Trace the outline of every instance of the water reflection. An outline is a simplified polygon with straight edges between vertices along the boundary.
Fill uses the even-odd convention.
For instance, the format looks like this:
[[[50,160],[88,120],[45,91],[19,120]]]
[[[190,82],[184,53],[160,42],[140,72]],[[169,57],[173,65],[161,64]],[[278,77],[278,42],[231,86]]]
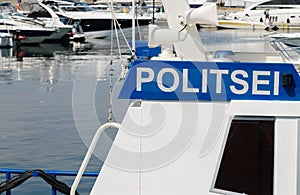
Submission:
[[[12,79],[12,74],[13,70],[11,69],[0,69],[0,84],[3,83],[11,84],[10,83],[10,82]]]
[[[60,44],[40,44],[36,46],[28,46],[22,45],[14,49],[14,55],[17,59],[18,61],[22,61],[22,58],[25,57],[52,57],[54,56],[54,52],[59,51],[67,51],[68,49],[67,47]]]
[[[94,45],[95,44],[87,42],[85,43],[80,43],[72,42],[68,45],[64,45],[59,43],[44,43],[37,45],[16,45],[12,48],[0,48],[0,57],[3,58],[7,58],[16,57],[17,61],[22,61],[23,56],[24,57],[53,57],[55,53],[55,52],[59,52],[66,51],[72,52],[75,54],[81,54],[86,52],[92,49]]]
[[[0,48],[0,55],[1,59],[5,57],[9,57],[13,55],[13,48]]]
[[[93,50],[94,44],[89,42],[85,42],[87,43],[73,44],[66,46],[59,44],[42,44],[35,46],[22,46],[11,48],[4,48],[0,49],[1,56],[0,59],[0,84],[10,84],[22,80],[32,80],[47,84],[52,85],[60,81],[72,82],[76,76],[79,67],[81,66],[92,65],[97,67],[102,66],[99,62],[105,61],[106,55],[102,54],[102,51],[97,50]],[[45,90],[51,91],[51,87],[49,87]]]

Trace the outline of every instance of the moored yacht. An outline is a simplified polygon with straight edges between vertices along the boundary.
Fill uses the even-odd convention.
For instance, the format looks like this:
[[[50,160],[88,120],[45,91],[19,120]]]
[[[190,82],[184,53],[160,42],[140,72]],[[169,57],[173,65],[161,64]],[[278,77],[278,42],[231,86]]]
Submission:
[[[5,32],[14,35],[14,39],[19,41],[20,43],[25,44],[37,44],[43,42],[55,32],[55,28],[49,28],[45,27],[45,25],[42,21],[31,18],[29,18],[15,12],[14,13],[14,9],[10,3],[0,3],[0,32]]]
[[[267,36],[274,39],[278,41],[280,41],[288,46],[294,47],[298,49],[300,46],[300,34],[299,32],[296,32],[292,33],[277,33],[269,35]]]
[[[42,0],[32,0],[26,2],[26,6],[22,7],[26,9],[21,10],[23,14],[26,14],[26,16],[32,18],[37,19],[43,22],[44,23],[46,28],[52,28],[56,29],[54,33],[45,40],[51,42],[55,41],[59,41],[63,39],[69,39],[69,37],[68,33],[71,32],[74,27],[72,25],[68,25],[64,24],[60,21],[60,18],[56,15],[54,11],[44,4],[43,5]]]
[[[243,25],[238,25],[238,22],[245,21],[244,23],[260,24],[270,28],[300,28],[300,2],[296,0],[287,1],[279,0],[265,0],[255,3],[247,7],[243,11],[233,12],[227,15],[220,17],[220,22],[219,26],[229,28],[243,28]],[[231,26],[228,25],[230,22]]]
[[[296,63],[300,60],[300,33],[296,32],[292,33],[277,33],[266,35],[266,37],[271,38],[271,44],[274,49],[280,52],[283,57],[287,62]]]
[[[83,30],[87,35],[92,34],[97,37],[97,31],[100,37],[109,34],[104,32],[111,29],[112,19],[115,19],[119,23],[121,28],[127,28],[132,26],[132,22],[133,14],[130,12],[112,12],[112,10],[102,10],[96,9],[86,4],[70,0],[66,1],[48,0],[44,0],[44,3],[51,7],[56,13],[58,15],[69,24],[73,24],[75,22],[80,21],[80,24]],[[140,15],[136,15],[136,23],[139,25],[147,25],[151,22],[151,17]]]

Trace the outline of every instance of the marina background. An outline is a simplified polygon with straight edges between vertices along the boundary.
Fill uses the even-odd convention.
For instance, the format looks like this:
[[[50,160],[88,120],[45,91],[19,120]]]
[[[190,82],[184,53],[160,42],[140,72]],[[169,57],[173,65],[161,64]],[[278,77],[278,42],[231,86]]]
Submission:
[[[114,68],[113,77],[114,82],[119,78],[121,67],[118,59],[113,63],[113,67],[109,67],[110,58],[110,38],[102,39],[92,39],[75,47],[65,47],[59,44],[41,44],[37,46],[21,46],[21,51],[25,57],[20,58],[15,56],[16,51],[11,52],[11,49],[0,49],[1,56],[0,61],[0,129],[0,168],[40,169],[71,170],[77,171],[87,150],[80,137],[76,127],[73,115],[72,100],[74,82],[84,82],[84,80],[77,78],[78,72],[81,67],[91,75],[97,74],[94,69],[104,70],[103,74],[99,75],[95,92],[95,103],[99,124],[107,122],[109,114],[109,82],[110,68]],[[11,192],[14,194],[45,194],[51,188],[40,178],[32,178]],[[79,187],[80,194],[88,194],[95,179],[87,179]],[[99,171],[103,162],[93,156],[88,167],[88,171]],[[128,54],[128,49],[124,41],[120,36],[121,51]],[[59,179],[71,186],[74,178],[59,177]],[[112,130],[106,133],[112,140],[116,132]],[[131,29],[124,29],[125,35],[129,36]],[[112,55],[117,56],[118,50],[115,46]],[[109,148],[109,144],[104,143],[102,149]],[[1,175],[0,180],[4,182],[5,176]],[[99,126],[94,126],[91,130],[96,130]],[[148,28],[141,28],[142,33]],[[4,54],[13,54],[10,56],[4,56]]]
[[[2,2],[8,2],[12,4],[13,5],[17,5],[18,1],[19,0],[6,0]],[[87,3],[92,4],[93,2],[93,0],[86,0]],[[28,0],[21,0],[21,3],[24,3]]]

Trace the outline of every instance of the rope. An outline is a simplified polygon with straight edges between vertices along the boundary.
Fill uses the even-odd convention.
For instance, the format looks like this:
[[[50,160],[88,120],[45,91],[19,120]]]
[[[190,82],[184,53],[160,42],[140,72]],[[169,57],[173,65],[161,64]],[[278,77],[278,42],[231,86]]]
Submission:
[[[109,114],[108,118],[108,122],[112,122],[113,121],[112,114],[112,92],[113,88],[112,83],[113,69],[112,64],[113,66],[113,32],[115,28],[115,31],[116,37],[118,48],[118,49],[120,57],[121,57],[120,47],[117,30],[117,26],[116,25],[117,21],[114,10],[113,6],[113,2],[111,0],[111,4],[110,4],[112,12],[111,30],[111,44],[110,58],[111,58],[109,66],[110,67],[109,80],[109,105],[108,114]]]
[[[1,183],[0,186],[0,194],[4,192],[12,189],[15,188],[20,185],[33,176],[38,176],[42,178],[43,180],[49,184],[58,191],[64,194],[70,194],[70,192],[71,188],[69,187],[64,183],[58,180],[53,176],[39,169],[34,169],[36,170],[29,170],[19,175],[17,175],[13,177],[9,180]],[[79,195],[78,191],[77,193],[76,191],[76,195]]]
[[[141,32],[139,23],[138,18],[138,14],[137,9],[135,9],[136,11],[135,16],[135,20],[137,23],[137,28],[139,39],[140,40],[142,40],[142,33]]]

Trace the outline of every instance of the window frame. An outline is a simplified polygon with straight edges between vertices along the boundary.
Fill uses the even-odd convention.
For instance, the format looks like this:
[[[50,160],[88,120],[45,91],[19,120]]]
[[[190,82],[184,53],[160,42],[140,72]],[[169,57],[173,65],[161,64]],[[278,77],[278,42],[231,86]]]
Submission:
[[[273,121],[275,125],[276,119],[275,117],[253,116],[232,116],[230,117],[226,127],[221,145],[220,151],[218,155],[216,167],[214,173],[213,179],[211,183],[210,192],[215,193],[227,195],[245,195],[245,193],[242,193],[236,192],[220,189],[214,187],[216,183],[217,178],[221,164],[222,158],[224,154],[225,150],[225,148],[229,134],[232,123],[234,121],[240,120],[241,121],[248,121],[246,120],[253,121]],[[274,127],[274,136],[275,136],[275,126]],[[274,168],[273,170],[273,175],[274,173]],[[275,141],[275,137],[274,137],[274,141]],[[274,149],[275,151],[275,147],[274,145]],[[273,159],[275,155],[276,154],[274,154]],[[273,185],[274,187],[274,182]]]

